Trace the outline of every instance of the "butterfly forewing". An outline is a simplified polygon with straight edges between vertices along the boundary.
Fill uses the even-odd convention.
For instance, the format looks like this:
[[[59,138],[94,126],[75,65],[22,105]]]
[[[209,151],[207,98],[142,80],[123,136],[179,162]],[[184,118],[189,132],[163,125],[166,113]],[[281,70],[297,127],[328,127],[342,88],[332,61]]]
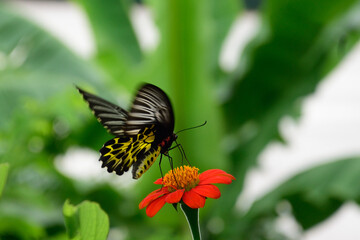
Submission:
[[[165,93],[159,88],[153,85],[149,84],[145,84],[138,92],[135,98],[131,109],[128,114],[128,118],[126,122],[125,129],[126,134],[131,135],[137,134],[144,126],[155,124],[159,127],[158,134],[164,135],[173,133],[174,125],[174,116],[171,104],[169,99]]]
[[[91,109],[98,120],[111,134],[118,136],[124,135],[124,126],[126,122],[128,113],[122,108],[99,97],[85,91],[77,87],[78,90],[82,95],[84,99],[88,104]]]

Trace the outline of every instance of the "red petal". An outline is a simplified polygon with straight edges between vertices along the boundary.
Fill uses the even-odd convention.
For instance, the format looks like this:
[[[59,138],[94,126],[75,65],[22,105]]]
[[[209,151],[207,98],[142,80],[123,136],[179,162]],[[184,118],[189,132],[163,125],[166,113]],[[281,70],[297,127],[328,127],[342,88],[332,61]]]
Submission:
[[[227,176],[221,175],[217,175],[219,176],[214,176],[204,179],[200,179],[200,181],[198,185],[204,185],[218,183],[226,184],[230,184],[232,182],[232,178],[231,178]]]
[[[165,202],[166,195],[156,199],[149,204],[146,209],[146,212],[147,216],[152,217],[164,206]]]
[[[160,178],[158,179],[153,183],[156,184],[162,185],[163,184],[163,180],[164,179]]]
[[[152,192],[140,202],[139,207],[139,209],[141,209],[147,206],[152,201],[162,195],[168,193],[168,190],[166,188],[162,188],[161,190],[158,189]]]
[[[216,199],[220,197],[221,196],[221,192],[220,191],[216,186],[212,185],[202,185],[194,188],[191,190],[197,193],[202,196],[211,198]]]
[[[189,191],[184,193],[182,199],[186,205],[192,208],[200,208],[204,207],[205,203],[205,198],[197,193],[191,190]]]
[[[200,182],[205,179],[217,176],[225,176],[231,179],[232,180],[236,180],[234,179],[236,178],[222,170],[218,169],[212,169],[208,170],[200,174],[199,177]]]
[[[166,201],[168,203],[176,203],[180,201],[183,195],[185,190],[183,189],[179,189],[181,190],[178,190],[174,192],[167,194]]]
[[[227,174],[226,172],[220,169],[210,169],[208,170],[207,170],[200,174],[200,178],[206,178],[212,176],[218,175],[221,174]]]

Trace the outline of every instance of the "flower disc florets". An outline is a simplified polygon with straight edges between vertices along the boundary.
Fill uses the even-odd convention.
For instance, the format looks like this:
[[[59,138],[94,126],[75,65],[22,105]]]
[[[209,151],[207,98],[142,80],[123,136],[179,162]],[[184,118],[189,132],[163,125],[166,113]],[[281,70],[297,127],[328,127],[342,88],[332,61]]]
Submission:
[[[163,181],[163,185],[168,188],[168,191],[172,192],[177,190],[180,189],[185,189],[185,191],[188,191],[196,186],[199,182],[199,172],[198,174],[199,169],[195,167],[183,166],[171,170],[164,176]]]

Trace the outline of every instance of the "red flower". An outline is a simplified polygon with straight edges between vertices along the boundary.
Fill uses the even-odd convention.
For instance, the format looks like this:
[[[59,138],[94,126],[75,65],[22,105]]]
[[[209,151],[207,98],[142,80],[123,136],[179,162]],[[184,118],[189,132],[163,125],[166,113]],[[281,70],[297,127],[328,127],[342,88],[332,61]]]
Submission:
[[[182,200],[185,204],[191,208],[200,208],[204,207],[206,198],[212,198],[216,199],[220,197],[221,194],[218,188],[211,184],[217,183],[230,184],[235,178],[231,175],[220,169],[214,169],[208,170],[200,174],[198,172],[198,168],[186,166],[183,166],[169,171],[163,178],[160,178],[153,183],[163,185],[163,187],[150,193],[147,197],[143,199],[139,205],[140,210],[141,209],[146,207],[146,213],[149,217],[153,217],[164,205],[166,202],[171,204],[180,202]]]

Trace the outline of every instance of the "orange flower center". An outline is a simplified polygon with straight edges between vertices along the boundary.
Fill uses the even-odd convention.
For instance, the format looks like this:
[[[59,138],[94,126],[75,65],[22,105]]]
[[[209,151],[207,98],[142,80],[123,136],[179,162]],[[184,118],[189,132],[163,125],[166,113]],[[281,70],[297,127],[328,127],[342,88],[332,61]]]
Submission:
[[[163,183],[164,187],[167,187],[170,192],[172,192],[179,189],[184,189],[187,191],[195,187],[199,182],[199,172],[198,174],[199,169],[195,167],[186,166],[182,166],[171,170],[166,174],[165,175],[163,179]]]

